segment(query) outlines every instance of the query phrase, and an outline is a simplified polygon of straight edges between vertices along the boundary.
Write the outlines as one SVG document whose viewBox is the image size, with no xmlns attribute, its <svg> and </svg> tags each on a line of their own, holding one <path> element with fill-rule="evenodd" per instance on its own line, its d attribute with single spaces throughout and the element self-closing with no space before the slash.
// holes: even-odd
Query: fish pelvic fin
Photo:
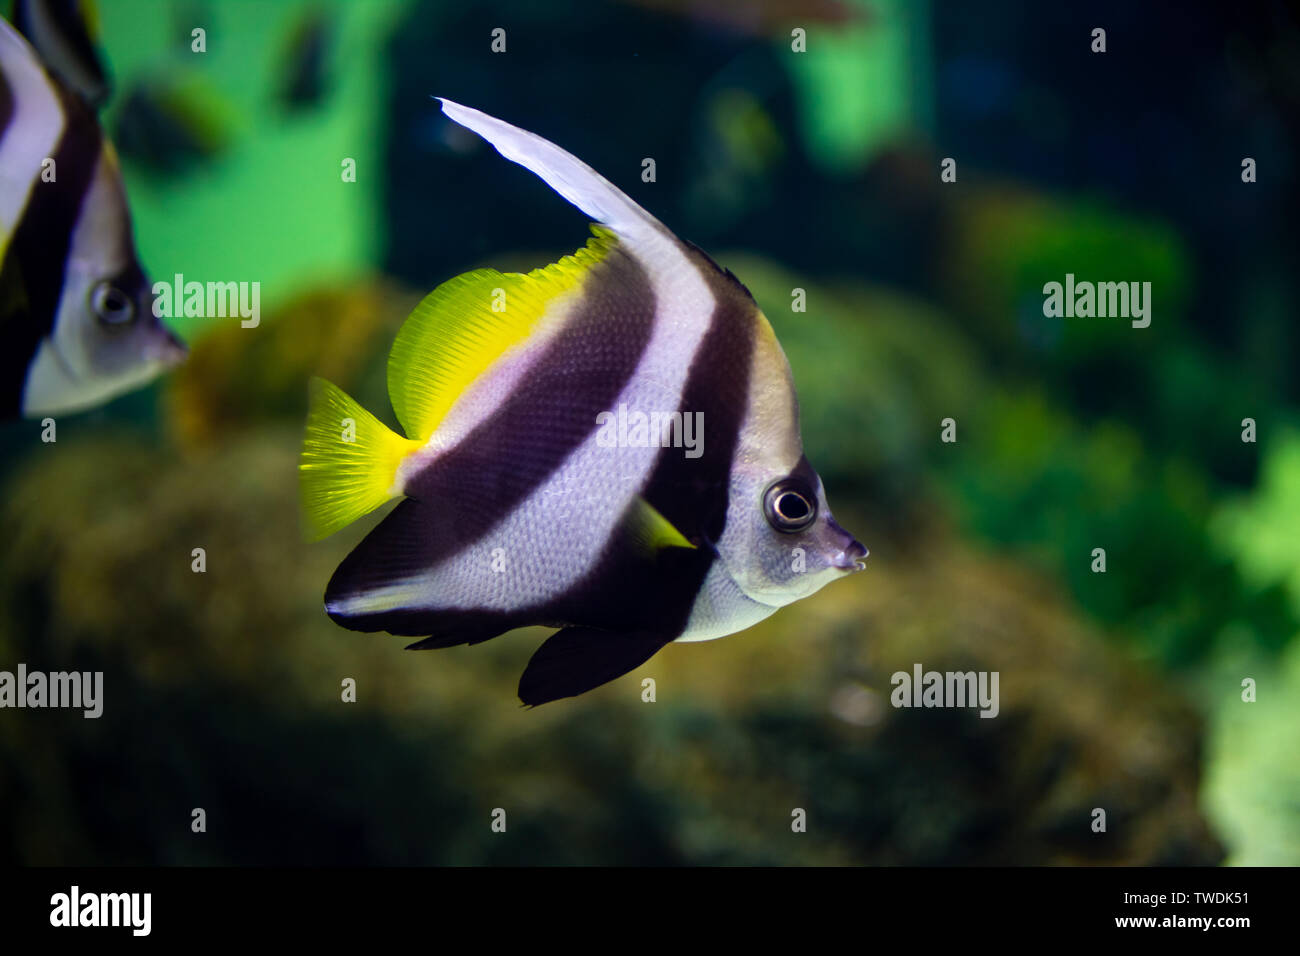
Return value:
<svg viewBox="0 0 1300 956">
<path fill-rule="evenodd" d="M 671 635 L 631 634 L 575 626 L 565 628 L 550 636 L 533 655 L 519 682 L 518 695 L 524 705 L 533 706 L 584 693 L 624 675 L 642 665 L 673 639 Z"/>
<path fill-rule="evenodd" d="M 405 458 L 422 444 L 400 436 L 335 385 L 321 378 L 311 379 L 309 411 L 299 471 L 304 528 L 311 541 L 327 537 L 402 493 L 397 469 Z"/>
<path fill-rule="evenodd" d="M 448 280 L 426 296 L 407 318 L 394 341 L 388 363 L 389 396 L 398 419 L 409 438 L 425 444 L 458 399 L 504 352 L 526 341 L 555 302 L 580 287 L 589 270 L 609 253 L 618 240 L 607 230 L 593 226 L 593 237 L 586 246 L 550 265 L 525 274 L 479 269 Z"/>
</svg>

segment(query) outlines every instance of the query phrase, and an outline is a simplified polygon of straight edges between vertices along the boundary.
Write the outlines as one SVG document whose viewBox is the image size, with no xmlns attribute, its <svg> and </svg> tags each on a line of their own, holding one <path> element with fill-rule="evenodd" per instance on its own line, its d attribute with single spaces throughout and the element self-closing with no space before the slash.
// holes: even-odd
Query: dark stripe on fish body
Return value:
<svg viewBox="0 0 1300 956">
<path fill-rule="evenodd" d="M 0 144 L 3 144 L 8 128 L 13 116 L 14 108 L 13 92 L 3 69 L 0 67 Z"/>
<path fill-rule="evenodd" d="M 509 397 L 460 442 L 407 481 L 408 498 L 342 562 L 327 588 L 326 599 L 344 598 L 426 570 L 478 542 L 547 481 L 596 429 L 596 415 L 611 408 L 640 364 L 653 332 L 656 302 L 653 289 L 643 266 L 617 244 L 584 280 L 580 303 Z M 350 628 L 408 634 L 430 634 L 439 612 L 424 609 L 334 618 Z"/>
<path fill-rule="evenodd" d="M 747 289 L 728 271 L 722 269 L 709 256 L 693 244 L 683 243 L 689 256 L 707 282 L 716 304 L 709 328 L 691 364 L 682 397 L 681 410 L 684 419 L 687 414 L 700 413 L 703 417 L 704 454 L 698 459 L 685 458 L 685 448 L 662 448 L 655 469 L 644 496 L 689 539 L 718 542 L 725 526 L 731 471 L 742 425 L 748 409 L 751 369 L 759 319 L 757 306 Z"/>
<path fill-rule="evenodd" d="M 683 242 L 684 251 L 708 285 L 715 304 L 707 329 L 691 361 L 678 410 L 684 415 L 703 414 L 703 456 L 687 459 L 684 447 L 661 447 L 654 468 L 641 494 L 688 539 L 699 546 L 695 549 L 669 548 L 659 552 L 649 564 L 618 537 L 610 541 L 592 572 L 556 602 L 556 609 L 566 622 L 616 630 L 660 634 L 670 641 L 685 631 L 694 602 L 716 557 L 711 544 L 719 540 L 725 527 L 732 466 L 749 398 L 749 385 L 757 322 L 757 307 L 746 289 L 697 247 Z"/>
<path fill-rule="evenodd" d="M 5 258 L 4 271 L 17 266 L 26 294 L 28 309 L 23 321 L 6 321 L 7 346 L 0 361 L 0 409 L 8 413 L 21 408 L 25 376 L 43 338 L 52 332 L 63 287 L 71 241 L 102 150 L 102 135 L 96 120 L 83 103 L 56 83 L 52 83 L 62 109 L 65 125 L 54 154 L 56 181 L 44 182 L 36 169 L 29 202 L 21 217 Z"/>
</svg>

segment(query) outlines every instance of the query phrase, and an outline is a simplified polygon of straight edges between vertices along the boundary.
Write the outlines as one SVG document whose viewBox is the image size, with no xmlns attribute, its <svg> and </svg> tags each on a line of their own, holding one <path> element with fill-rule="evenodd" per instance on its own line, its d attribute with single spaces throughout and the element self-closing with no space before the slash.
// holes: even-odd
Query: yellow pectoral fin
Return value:
<svg viewBox="0 0 1300 956">
<path fill-rule="evenodd" d="M 593 226 L 594 238 L 582 249 L 545 268 L 525 274 L 478 270 L 453 278 L 426 296 L 404 323 L 392 347 L 388 365 L 389 394 L 396 414 L 408 437 L 425 443 L 462 393 L 510 348 L 528 339 L 555 299 L 579 286 L 590 268 L 602 259 L 617 240 L 608 231 Z"/>
<path fill-rule="evenodd" d="M 396 474 L 403 459 L 422 444 L 396 434 L 344 392 L 324 379 L 312 378 L 309 413 L 300 466 L 300 485 L 305 528 L 313 540 L 324 538 L 400 494 Z"/>
<path fill-rule="evenodd" d="M 666 518 L 645 499 L 638 496 L 633 501 L 624 520 L 624 527 L 636 548 L 646 554 L 653 554 L 665 548 L 676 547 L 694 549 L 698 547 L 690 541 Z"/>
</svg>

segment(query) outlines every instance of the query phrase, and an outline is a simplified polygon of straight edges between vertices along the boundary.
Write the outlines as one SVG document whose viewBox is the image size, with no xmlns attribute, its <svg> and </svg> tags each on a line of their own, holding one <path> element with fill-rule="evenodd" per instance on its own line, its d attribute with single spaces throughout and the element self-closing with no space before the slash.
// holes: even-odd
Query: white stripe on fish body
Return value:
<svg viewBox="0 0 1300 956">
<path fill-rule="evenodd" d="M 473 546 L 420 573 L 337 602 L 333 610 L 349 615 L 397 608 L 508 611 L 543 604 L 573 587 L 591 570 L 616 529 L 632 499 L 646 487 L 662 449 L 655 447 L 607 448 L 597 444 L 598 424 L 593 420 L 591 433 L 551 476 Z M 680 405 L 691 363 L 710 324 L 716 302 L 704 278 L 677 242 L 656 234 L 643 234 L 644 238 L 620 244 L 645 268 L 657 304 L 653 328 L 637 369 L 614 402 L 612 412 L 625 404 L 630 412 L 676 411 Z M 492 551 L 503 548 L 509 571 L 501 574 L 491 572 Z"/>
<path fill-rule="evenodd" d="M 6 22 L 0 19 L 0 66 L 11 89 L 12 111 L 5 136 L 0 141 L 0 260 L 4 256 L 30 199 L 32 190 L 40 185 L 55 186 L 41 182 L 42 162 L 54 155 L 66 124 L 64 110 L 53 83 L 36 58 L 32 47 Z"/>
</svg>

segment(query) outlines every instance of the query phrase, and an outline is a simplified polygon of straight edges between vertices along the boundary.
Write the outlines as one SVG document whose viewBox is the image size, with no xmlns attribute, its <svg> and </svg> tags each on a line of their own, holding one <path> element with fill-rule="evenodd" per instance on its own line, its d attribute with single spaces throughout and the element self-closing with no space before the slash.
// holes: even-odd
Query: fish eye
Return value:
<svg viewBox="0 0 1300 956">
<path fill-rule="evenodd" d="M 110 282 L 105 281 L 97 284 L 91 293 L 91 306 L 98 319 L 103 323 L 110 326 L 119 326 L 130 322 L 135 318 L 136 312 L 134 301 L 127 293 L 115 286 Z"/>
<path fill-rule="evenodd" d="M 802 531 L 812 524 L 817 514 L 816 499 L 810 487 L 802 480 L 795 478 L 787 478 L 770 485 L 764 495 L 764 513 L 770 525 L 776 530 L 783 533 L 794 533 Z"/>
</svg>

